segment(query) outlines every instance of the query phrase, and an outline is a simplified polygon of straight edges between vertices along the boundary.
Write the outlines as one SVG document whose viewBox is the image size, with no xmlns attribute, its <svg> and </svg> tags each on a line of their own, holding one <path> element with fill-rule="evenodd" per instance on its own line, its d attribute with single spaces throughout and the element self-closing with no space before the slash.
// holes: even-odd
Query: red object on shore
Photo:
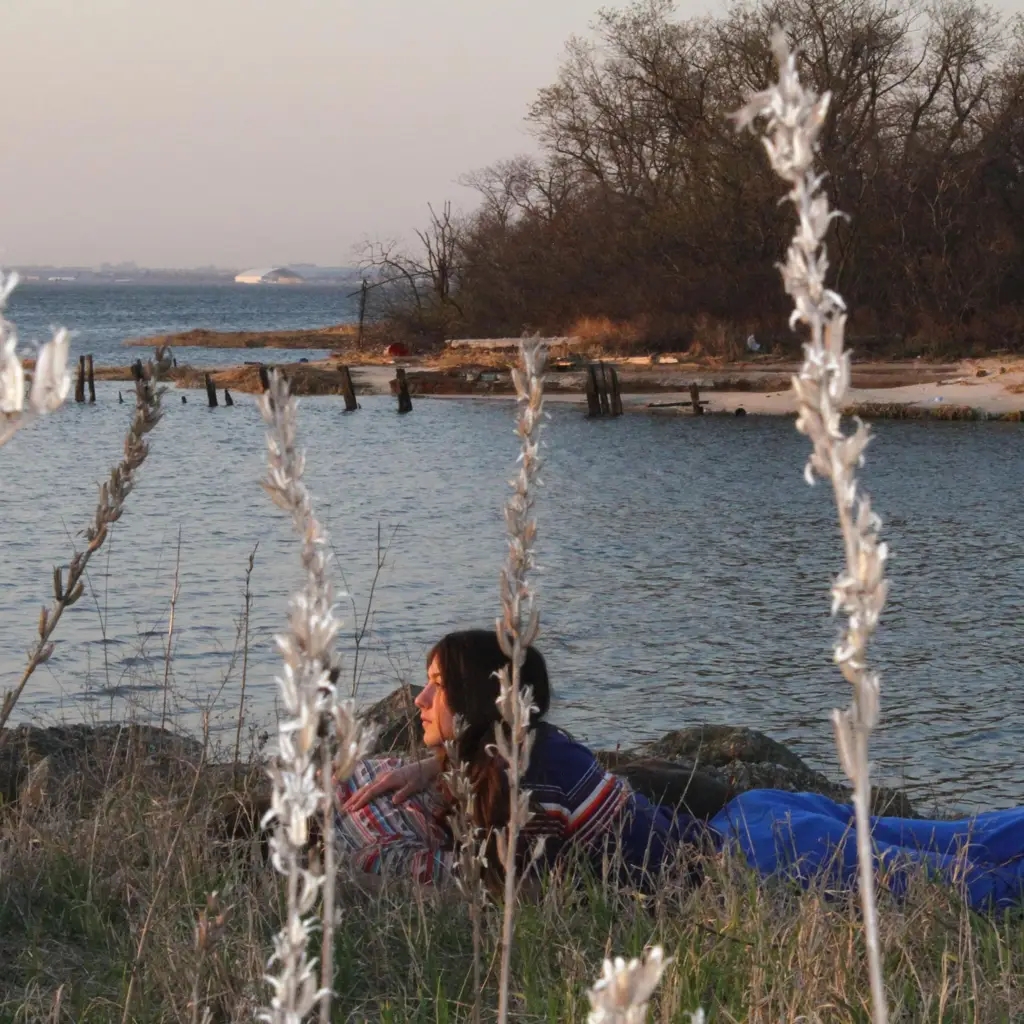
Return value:
<svg viewBox="0 0 1024 1024">
<path fill-rule="evenodd" d="M 409 355 L 409 351 L 406 345 L 397 342 L 395 343 L 389 344 L 385 350 L 385 355 L 392 357 L 406 357 Z"/>
</svg>

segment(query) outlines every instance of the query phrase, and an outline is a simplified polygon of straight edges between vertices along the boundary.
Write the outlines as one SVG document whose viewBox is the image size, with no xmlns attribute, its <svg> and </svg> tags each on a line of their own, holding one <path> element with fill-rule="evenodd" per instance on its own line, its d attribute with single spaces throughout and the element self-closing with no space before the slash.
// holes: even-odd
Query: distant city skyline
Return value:
<svg viewBox="0 0 1024 1024">
<path fill-rule="evenodd" d="M 470 207 L 473 195 L 455 183 L 463 173 L 535 148 L 522 120 L 536 91 L 553 80 L 568 36 L 586 32 L 603 0 L 427 0 L 368 3 L 348 0 L 145 0 L 6 0 L 0 18 L 5 57 L 0 66 L 4 113 L 0 126 L 0 264 L 97 265 L 127 261 L 153 267 L 219 266 L 239 268 L 297 263 L 352 264 L 354 247 L 363 237 L 408 237 L 427 215 L 427 202 Z M 682 14 L 700 11 L 705 0 L 684 0 Z"/>
</svg>

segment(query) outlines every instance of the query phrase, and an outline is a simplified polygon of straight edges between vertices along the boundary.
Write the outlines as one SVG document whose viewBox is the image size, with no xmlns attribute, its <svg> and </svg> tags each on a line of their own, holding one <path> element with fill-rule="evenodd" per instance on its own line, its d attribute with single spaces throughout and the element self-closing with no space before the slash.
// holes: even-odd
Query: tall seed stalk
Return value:
<svg viewBox="0 0 1024 1024">
<path fill-rule="evenodd" d="M 815 474 L 832 482 L 847 564 L 832 585 L 832 614 L 841 610 L 847 617 L 846 631 L 835 647 L 834 659 L 852 688 L 852 705 L 832 715 L 840 763 L 853 784 L 860 885 L 874 1024 L 886 1024 L 888 1017 L 878 933 L 872 841 L 870 833 L 871 794 L 868 740 L 879 719 L 879 675 L 867 668 L 867 648 L 885 602 L 888 586 L 883 574 L 888 547 L 878 539 L 881 523 L 855 478 L 871 434 L 859 419 L 852 435 L 843 433 L 840 414 L 850 385 L 850 352 L 844 348 L 845 305 L 840 295 L 825 286 L 828 263 L 825 240 L 832 219 L 842 214 L 831 210 L 814 162 L 831 95 L 817 96 L 799 81 L 795 58 L 780 30 L 772 39 L 780 81 L 752 97 L 736 117 L 740 128 L 764 119 L 763 143 L 774 171 L 790 185 L 789 198 L 798 214 L 798 225 L 781 270 L 785 289 L 795 302 L 790 325 L 805 324 L 809 331 L 803 366 L 792 382 L 798 405 L 797 429 L 809 437 L 813 446 L 804 477 L 813 485 Z"/>
<path fill-rule="evenodd" d="M 496 729 L 496 749 L 506 762 L 509 785 L 509 822 L 499 847 L 505 872 L 498 1013 L 499 1024 L 508 1021 L 510 977 L 516 896 L 516 855 L 520 830 L 528 820 L 529 792 L 520 787 L 521 776 L 528 766 L 533 734 L 529 730 L 533 694 L 530 688 L 520 686 L 521 669 L 528 649 L 538 635 L 539 615 L 529 573 L 535 566 L 534 547 L 537 525 L 533 512 L 541 462 L 539 451 L 543 409 L 543 390 L 547 351 L 538 337 L 523 338 L 520 345 L 521 366 L 512 372 L 518 405 L 516 429 L 521 445 L 518 474 L 511 484 L 513 491 L 504 508 L 508 539 L 508 556 L 500 578 L 502 616 L 496 621 L 497 639 L 510 664 L 499 673 L 500 690 L 497 705 L 509 733 L 508 737 L 500 724 Z"/>
<path fill-rule="evenodd" d="M 648 1017 L 648 1004 L 671 958 L 665 958 L 661 946 L 655 946 L 645 951 L 643 959 L 635 958 L 627 962 L 621 957 L 604 960 L 601 977 L 588 992 L 591 1009 L 588 1015 L 588 1024 L 644 1024 Z M 703 1010 L 691 1015 L 691 1024 L 704 1024 Z"/>
<path fill-rule="evenodd" d="M 268 469 L 262 484 L 275 504 L 290 514 L 301 541 L 301 559 L 305 575 L 304 587 L 289 599 L 289 631 L 276 638 L 284 663 L 278 683 L 283 714 L 279 722 L 277 744 L 268 769 L 273 785 L 271 804 L 262 825 L 276 824 L 269 842 L 273 866 L 286 879 L 286 921 L 275 939 L 267 979 L 273 990 L 270 1006 L 261 1012 L 260 1019 L 277 1024 L 298 1024 L 319 1005 L 321 1022 L 329 1022 L 332 996 L 335 876 L 334 872 L 334 782 L 347 779 L 365 750 L 364 733 L 355 716 L 352 701 L 340 701 L 331 674 L 336 665 L 334 644 L 340 624 L 334 613 L 334 593 L 328 572 L 330 553 L 328 537 L 315 516 L 303 479 L 305 456 L 297 450 L 297 406 L 281 373 L 270 374 L 270 389 L 259 399 L 260 410 L 267 425 Z M 305 865 L 312 816 L 322 813 L 324 856 L 323 871 Z M 319 899 L 322 936 L 319 985 L 315 960 L 306 954 L 317 919 L 311 914 Z"/>
</svg>

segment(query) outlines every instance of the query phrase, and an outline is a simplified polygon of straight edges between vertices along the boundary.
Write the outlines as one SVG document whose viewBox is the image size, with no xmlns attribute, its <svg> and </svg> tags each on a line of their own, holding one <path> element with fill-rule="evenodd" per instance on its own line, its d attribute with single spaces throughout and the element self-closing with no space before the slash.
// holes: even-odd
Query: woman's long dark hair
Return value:
<svg viewBox="0 0 1024 1024">
<path fill-rule="evenodd" d="M 428 652 L 427 665 L 437 659 L 448 708 L 461 719 L 461 731 L 455 742 L 458 759 L 468 765 L 475 795 L 477 824 L 486 829 L 500 828 L 507 824 L 509 812 L 509 797 L 506 767 L 502 759 L 488 749 L 494 741 L 496 727 L 502 720 L 496 704 L 499 693 L 498 671 L 510 665 L 510 660 L 501 649 L 494 630 L 467 630 L 447 634 Z M 536 709 L 531 716 L 530 727 L 534 728 L 547 712 L 550 704 L 550 686 L 544 657 L 534 648 L 529 647 L 520 674 L 520 686 L 532 688 L 532 702 Z"/>
</svg>

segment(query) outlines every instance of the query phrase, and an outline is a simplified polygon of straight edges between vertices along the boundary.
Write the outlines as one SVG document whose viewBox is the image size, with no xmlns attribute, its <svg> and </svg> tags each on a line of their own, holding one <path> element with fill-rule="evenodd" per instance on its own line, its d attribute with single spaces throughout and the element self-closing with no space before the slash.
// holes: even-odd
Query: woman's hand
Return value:
<svg viewBox="0 0 1024 1024">
<path fill-rule="evenodd" d="M 382 775 L 373 782 L 354 792 L 342 806 L 342 811 L 347 812 L 357 811 L 382 795 L 393 793 L 392 801 L 396 804 L 401 804 L 412 796 L 429 788 L 439 775 L 441 770 L 440 761 L 433 755 L 421 761 L 402 766 Z"/>
</svg>

